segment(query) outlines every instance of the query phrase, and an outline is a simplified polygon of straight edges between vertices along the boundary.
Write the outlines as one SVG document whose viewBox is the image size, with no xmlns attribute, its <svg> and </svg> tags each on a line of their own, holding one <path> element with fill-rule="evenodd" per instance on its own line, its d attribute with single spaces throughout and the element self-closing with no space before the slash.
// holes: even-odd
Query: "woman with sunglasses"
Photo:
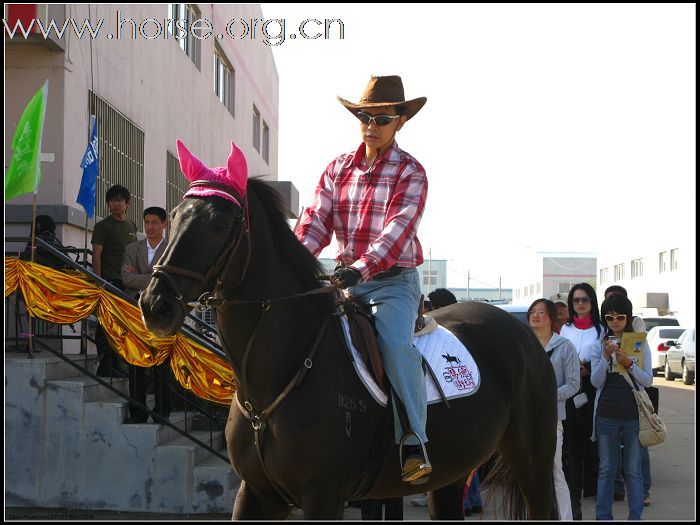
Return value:
<svg viewBox="0 0 700 525">
<path fill-rule="evenodd" d="M 424 209 L 428 186 L 425 170 L 415 158 L 399 148 L 395 140 L 396 133 L 421 109 L 427 99 L 423 97 L 406 101 L 401 78 L 397 76 L 371 77 L 359 103 L 355 104 L 338 97 L 339 101 L 358 120 L 362 143 L 354 150 L 339 156 L 328 165 L 317 186 L 313 204 L 303 212 L 295 232 L 299 240 L 316 256 L 329 244 L 334 233 L 338 241 L 337 266 L 330 283 L 350 292 L 372 307 L 379 335 L 378 342 L 385 370 L 407 413 L 411 431 L 402 436 L 402 426 L 395 420 L 396 444 L 405 444 L 401 461 L 402 479 L 407 482 L 425 481 L 432 470 L 423 445 L 427 442 L 425 427 L 427 417 L 426 388 L 419 354 L 412 342 L 414 322 L 421 292 L 417 268 L 423 261 L 422 249 L 416 232 Z"/>
<path fill-rule="evenodd" d="M 620 349 L 619 342 L 625 332 L 633 332 L 632 319 L 632 304 L 627 298 L 619 294 L 612 294 L 603 303 L 601 309 L 605 324 L 606 339 L 602 348 L 592 356 L 592 384 L 598 389 L 595 401 L 595 420 L 593 436 L 598 441 L 599 471 L 596 504 L 596 520 L 613 520 L 612 508 L 614 485 L 619 455 L 619 445 L 622 440 L 624 448 L 623 469 L 627 493 L 629 513 L 627 520 L 641 520 L 643 508 L 642 448 L 638 439 L 639 427 L 639 418 L 637 404 L 629 384 L 616 365 L 621 363 L 640 388 L 652 385 L 651 353 L 646 343 L 644 347 L 641 367 L 634 363 L 630 357 Z"/>
<path fill-rule="evenodd" d="M 582 520 L 581 497 L 595 496 L 597 484 L 597 447 L 590 440 L 593 429 L 593 402 L 595 395 L 595 389 L 590 381 L 591 363 L 591 356 L 602 348 L 603 328 L 600 318 L 596 293 L 592 286 L 587 283 L 578 283 L 569 291 L 568 299 L 569 321 L 560 329 L 560 335 L 570 340 L 576 349 L 580 364 L 581 391 L 588 400 L 577 408 L 572 397 L 566 401 L 566 418 L 563 423 L 564 429 L 564 447 L 565 471 L 571 495 L 572 512 L 575 520 Z"/>
<path fill-rule="evenodd" d="M 579 391 L 580 385 L 580 379 L 579 362 L 576 350 L 570 341 L 554 332 L 553 325 L 557 318 L 558 313 L 555 305 L 552 301 L 545 299 L 538 299 L 531 304 L 527 314 L 528 322 L 548 355 L 555 372 L 557 387 L 558 413 L 559 422 L 557 426 L 557 443 L 554 466 L 554 480 L 560 520 L 569 521 L 573 520 L 570 493 L 562 468 L 562 452 L 563 430 L 562 421 L 566 419 L 565 402 Z"/>
</svg>

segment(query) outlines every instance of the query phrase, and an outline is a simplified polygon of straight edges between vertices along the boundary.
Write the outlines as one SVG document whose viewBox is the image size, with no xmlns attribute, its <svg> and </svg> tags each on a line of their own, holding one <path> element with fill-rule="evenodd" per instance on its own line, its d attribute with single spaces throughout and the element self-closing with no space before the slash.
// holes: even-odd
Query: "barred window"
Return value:
<svg viewBox="0 0 700 525">
<path fill-rule="evenodd" d="M 659 273 L 663 273 L 667 271 L 668 271 L 668 252 L 664 251 L 659 253 L 659 270 L 658 268 Z"/>
<path fill-rule="evenodd" d="M 234 95 L 235 91 L 235 72 L 234 70 L 217 44 L 215 44 L 214 61 L 214 90 L 217 96 L 222 103 L 228 110 L 235 117 L 235 99 Z"/>
<path fill-rule="evenodd" d="M 262 147 L 262 156 L 265 162 L 269 164 L 269 127 L 263 119 L 263 124 Z"/>
<path fill-rule="evenodd" d="M 426 285 L 435 285 L 437 284 L 437 280 L 438 272 L 436 271 L 428 271 L 424 270 L 423 273 L 423 284 Z"/>
<path fill-rule="evenodd" d="M 166 164 L 167 173 L 166 174 L 166 210 L 169 213 L 178 205 L 182 202 L 183 196 L 189 187 L 189 183 L 182 172 L 179 163 L 178 158 L 170 152 L 166 152 L 167 157 Z"/>
<path fill-rule="evenodd" d="M 142 225 L 142 215 L 144 207 L 144 132 L 125 116 L 93 92 L 89 90 L 89 114 L 96 115 L 98 123 L 99 171 L 96 183 L 96 195 L 95 216 L 103 219 L 110 215 L 105 199 L 106 192 L 111 186 L 118 184 L 127 188 L 132 193 L 126 216 L 138 225 Z"/>
<path fill-rule="evenodd" d="M 631 278 L 635 278 L 640 277 L 643 275 L 643 259 L 637 259 L 631 261 Z"/>
<path fill-rule="evenodd" d="M 621 281 L 625 279 L 624 274 L 625 276 L 624 269 L 624 263 L 620 264 L 618 264 L 614 266 L 614 280 L 617 281 Z"/>
<path fill-rule="evenodd" d="M 260 124 L 261 117 L 260 112 L 254 104 L 253 109 L 253 145 L 256 151 L 260 152 L 260 146 L 261 122 Z"/>
<path fill-rule="evenodd" d="M 678 269 L 678 249 L 672 249 L 670 252 L 670 271 L 677 271 Z"/>
<path fill-rule="evenodd" d="M 607 282 L 608 280 L 608 268 L 602 268 L 604 269 L 600 269 L 599 280 L 601 284 Z"/>
<path fill-rule="evenodd" d="M 167 30 L 170 35 L 172 35 L 179 45 L 196 66 L 200 71 L 200 42 L 189 29 L 194 21 L 200 18 L 200 12 L 194 5 L 188 4 L 168 4 L 168 18 L 171 22 L 168 25 Z"/>
</svg>

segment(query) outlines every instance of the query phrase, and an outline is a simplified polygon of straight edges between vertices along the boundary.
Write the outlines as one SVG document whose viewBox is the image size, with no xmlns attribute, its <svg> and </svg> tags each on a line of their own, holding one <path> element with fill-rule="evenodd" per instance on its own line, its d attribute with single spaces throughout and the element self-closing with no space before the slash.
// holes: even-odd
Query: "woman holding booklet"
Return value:
<svg viewBox="0 0 700 525">
<path fill-rule="evenodd" d="M 634 359 L 620 347 L 626 333 L 633 333 L 632 322 L 632 304 L 626 297 L 613 293 L 601 305 L 601 315 L 605 329 L 605 345 L 591 356 L 591 382 L 597 389 L 595 403 L 593 439 L 598 441 L 599 467 L 596 503 L 596 520 L 612 520 L 613 489 L 619 455 L 618 451 L 621 440 L 625 450 L 623 468 L 627 490 L 629 514 L 627 520 L 641 520 L 643 508 L 643 485 L 641 467 L 641 447 L 638 436 L 639 430 L 639 416 L 636 402 L 629 384 L 622 373 L 628 373 L 641 388 L 652 385 L 651 357 L 648 345 L 644 344 L 640 347 L 641 359 Z"/>
</svg>

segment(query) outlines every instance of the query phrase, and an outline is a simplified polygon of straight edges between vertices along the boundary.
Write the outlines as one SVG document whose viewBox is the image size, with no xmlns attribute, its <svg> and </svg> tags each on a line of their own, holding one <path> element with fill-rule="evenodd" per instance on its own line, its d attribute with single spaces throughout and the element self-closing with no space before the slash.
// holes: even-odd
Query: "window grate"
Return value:
<svg viewBox="0 0 700 525">
<path fill-rule="evenodd" d="M 166 174 L 166 209 L 169 214 L 173 209 L 182 202 L 183 196 L 189 187 L 189 182 L 185 177 L 180 168 L 178 157 L 169 152 L 166 152 L 167 157 L 166 164 L 167 173 Z"/>
<path fill-rule="evenodd" d="M 105 199 L 106 192 L 111 186 L 118 184 L 127 188 L 131 194 L 130 204 L 127 210 L 127 217 L 138 225 L 142 224 L 142 215 L 144 207 L 144 132 L 133 122 L 93 92 L 89 90 L 89 114 L 96 116 L 98 124 L 99 171 L 96 183 L 96 201 L 95 210 L 96 220 L 107 217 L 109 213 Z"/>
</svg>

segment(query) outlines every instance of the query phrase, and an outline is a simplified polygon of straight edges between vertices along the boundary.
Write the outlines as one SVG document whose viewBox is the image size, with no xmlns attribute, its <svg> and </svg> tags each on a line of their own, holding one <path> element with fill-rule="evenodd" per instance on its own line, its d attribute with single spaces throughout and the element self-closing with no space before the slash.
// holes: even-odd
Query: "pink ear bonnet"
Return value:
<svg viewBox="0 0 700 525">
<path fill-rule="evenodd" d="M 247 185 L 247 164 L 244 154 L 232 141 L 231 148 L 226 167 L 208 168 L 186 148 L 182 141 L 178 139 L 177 146 L 180 166 L 183 173 L 190 182 L 198 180 L 210 181 L 228 186 L 237 191 L 240 195 L 245 196 Z M 185 193 L 184 198 L 195 196 L 199 197 L 208 196 L 217 196 L 233 202 L 240 207 L 243 207 L 233 196 L 220 189 L 213 187 L 200 186 L 191 188 Z"/>
</svg>

